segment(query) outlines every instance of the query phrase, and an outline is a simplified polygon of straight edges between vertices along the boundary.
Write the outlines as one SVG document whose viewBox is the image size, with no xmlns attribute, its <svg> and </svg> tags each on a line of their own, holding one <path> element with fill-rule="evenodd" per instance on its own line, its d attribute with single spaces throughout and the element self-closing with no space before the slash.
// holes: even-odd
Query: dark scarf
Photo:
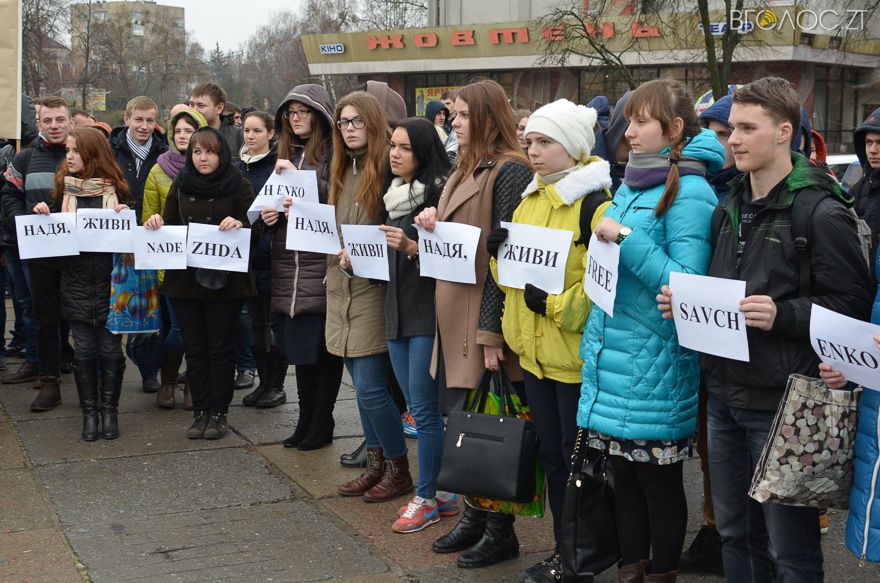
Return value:
<svg viewBox="0 0 880 583">
<path fill-rule="evenodd" d="M 623 180 L 624 184 L 635 190 L 642 190 L 660 184 L 665 183 L 671 164 L 668 154 L 656 153 L 640 153 L 630 152 Z M 706 176 L 706 167 L 704 162 L 698 159 L 682 155 L 678 162 L 679 176 L 692 175 Z"/>
<path fill-rule="evenodd" d="M 174 179 L 185 165 L 186 163 L 186 156 L 174 150 L 169 150 L 158 156 L 157 163 L 161 168 L 170 178 Z"/>
<path fill-rule="evenodd" d="M 182 192 L 188 195 L 215 197 L 220 197 L 230 195 L 237 191 L 240 185 L 242 177 L 238 170 L 232 165 L 230 149 L 222 135 L 218 130 L 210 127 L 204 127 L 199 129 L 192 135 L 189 147 L 187 151 L 185 165 L 179 172 L 175 180 Z M 219 168 L 209 175 L 202 175 L 195 167 L 192 161 L 192 143 L 200 133 L 213 132 L 219 140 L 221 147 Z"/>
</svg>

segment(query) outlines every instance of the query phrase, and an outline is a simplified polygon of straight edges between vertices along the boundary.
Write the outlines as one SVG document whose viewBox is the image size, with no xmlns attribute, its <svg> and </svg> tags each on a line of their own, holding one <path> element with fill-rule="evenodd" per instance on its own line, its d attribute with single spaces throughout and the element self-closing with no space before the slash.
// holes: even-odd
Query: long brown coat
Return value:
<svg viewBox="0 0 880 583">
<path fill-rule="evenodd" d="M 483 161 L 471 175 L 464 176 L 457 170 L 451 175 L 441 196 L 437 211 L 437 220 L 472 225 L 481 229 L 476 258 L 476 284 L 466 284 L 437 280 L 435 298 L 437 317 L 437 333 L 431 367 L 432 374 L 436 377 L 438 365 L 438 347 L 442 345 L 446 386 L 450 388 L 468 389 L 476 387 L 485 372 L 483 346 L 505 348 L 508 373 L 515 379 L 520 376 L 515 354 L 507 350 L 500 329 L 500 313 L 497 331 L 480 329 L 480 315 L 488 273 L 489 256 L 485 246 L 486 238 L 493 228 L 493 211 L 496 178 L 507 159 Z M 518 198 L 531 176 L 530 171 L 522 164 L 526 178 L 521 188 L 516 184 L 512 184 L 512 195 Z"/>
<path fill-rule="evenodd" d="M 387 352 L 385 313 L 385 285 L 372 283 L 367 279 L 356 277 L 349 278 L 339 270 L 339 258 L 335 255 L 327 255 L 327 316 L 325 329 L 327 350 L 332 354 L 344 357 L 362 357 Z M 357 201 L 356 197 L 363 174 L 354 174 L 349 165 L 343 178 L 343 190 L 337 198 L 335 208 L 337 225 L 347 224 L 360 225 L 381 225 L 385 217 L 373 219 Z"/>
</svg>

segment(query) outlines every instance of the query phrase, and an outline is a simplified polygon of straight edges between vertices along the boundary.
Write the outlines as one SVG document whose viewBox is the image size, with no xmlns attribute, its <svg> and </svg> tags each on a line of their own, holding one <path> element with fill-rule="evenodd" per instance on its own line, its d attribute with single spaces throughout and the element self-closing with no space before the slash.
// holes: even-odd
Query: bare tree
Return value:
<svg viewBox="0 0 880 583">
<path fill-rule="evenodd" d="M 22 48 L 23 70 L 23 86 L 26 93 L 36 96 L 41 94 L 45 90 L 44 83 L 47 77 L 47 65 L 51 62 L 47 48 L 47 39 L 57 39 L 63 32 L 67 16 L 67 0 L 22 0 Z"/>
<path fill-rule="evenodd" d="M 359 29 L 371 29 L 376 30 L 420 27 L 427 24 L 428 8 L 427 1 L 413 0 L 361 0 L 358 10 L 357 24 Z"/>
</svg>

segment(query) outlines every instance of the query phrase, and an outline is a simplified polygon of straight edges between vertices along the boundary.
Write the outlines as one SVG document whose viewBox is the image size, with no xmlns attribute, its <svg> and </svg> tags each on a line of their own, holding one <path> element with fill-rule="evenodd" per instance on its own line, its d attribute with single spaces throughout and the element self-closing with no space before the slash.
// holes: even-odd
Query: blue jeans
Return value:
<svg viewBox="0 0 880 583">
<path fill-rule="evenodd" d="M 20 315 L 25 337 L 25 346 L 24 359 L 27 364 L 38 364 L 38 357 L 36 340 L 37 336 L 36 324 L 28 281 L 26 263 L 20 259 L 17 247 L 6 247 L 4 254 L 7 262 L 7 270 L 10 278 L 13 291 L 13 300 Z"/>
<path fill-rule="evenodd" d="M 167 296 L 161 294 L 160 298 L 162 307 L 166 312 L 168 327 L 167 331 L 164 336 L 164 345 L 166 350 L 178 352 L 184 352 L 185 348 L 182 333 L 171 302 Z"/>
<path fill-rule="evenodd" d="M 760 504 L 748 496 L 753 474 L 777 412 L 732 408 L 711 394 L 708 401 L 708 443 L 710 475 L 716 526 L 722 539 L 722 555 L 727 581 L 739 583 L 768 583 L 773 580 L 773 565 L 778 583 L 818 583 L 823 581 L 823 561 L 817 509 L 773 504 Z"/>
<path fill-rule="evenodd" d="M 395 374 L 404 394 L 411 413 L 416 423 L 418 442 L 418 462 L 419 468 L 416 495 L 426 498 L 436 497 L 437 482 L 443 450 L 444 430 L 439 408 L 439 390 L 437 381 L 430 376 L 430 366 L 435 336 L 415 336 L 396 340 L 388 340 L 389 354 Z"/>
<path fill-rule="evenodd" d="M 389 369 L 388 354 L 382 354 L 360 357 L 345 357 L 344 363 L 352 379 L 356 393 L 358 409 L 364 431 L 367 448 L 383 448 L 384 458 L 398 458 L 404 456 L 407 452 L 399 413 L 388 389 Z"/>
<path fill-rule="evenodd" d="M 239 318 L 236 329 L 235 349 L 236 367 L 239 371 L 244 370 L 256 370 L 256 365 L 252 350 L 252 339 L 250 319 L 246 304 Z"/>
</svg>

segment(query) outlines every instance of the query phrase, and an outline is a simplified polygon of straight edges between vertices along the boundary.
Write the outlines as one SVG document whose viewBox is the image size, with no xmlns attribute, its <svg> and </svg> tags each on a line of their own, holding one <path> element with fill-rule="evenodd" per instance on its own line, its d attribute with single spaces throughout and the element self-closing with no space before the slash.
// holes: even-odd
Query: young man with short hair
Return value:
<svg viewBox="0 0 880 583">
<path fill-rule="evenodd" d="M 156 164 L 159 156 L 168 150 L 166 137 L 155 128 L 158 117 L 158 107 L 153 100 L 145 96 L 138 96 L 128 101 L 124 118 L 125 125 L 116 128 L 111 132 L 110 141 L 116 161 L 124 173 L 134 203 L 131 208 L 135 211 L 136 217 L 140 224 L 145 183 L 152 167 Z M 144 392 L 151 393 L 158 392 L 160 385 L 157 378 L 159 371 L 147 369 L 137 364 L 142 378 L 142 388 Z"/>
<path fill-rule="evenodd" d="M 74 128 L 87 127 L 93 126 L 95 122 L 94 118 L 87 112 L 81 109 L 77 109 L 71 111 L 71 116 Z"/>
<path fill-rule="evenodd" d="M 7 259 L 17 296 L 25 290 L 30 292 L 28 301 L 18 296 L 25 319 L 33 311 L 35 327 L 26 326 L 27 345 L 25 363 L 18 372 L 3 378 L 4 383 L 26 382 L 40 378 L 41 391 L 31 404 L 31 410 L 37 412 L 49 411 L 61 403 L 60 384 L 61 361 L 60 322 L 60 285 L 64 258 L 53 257 L 20 261 L 15 246 L 15 217 L 33 214 L 33 208 L 44 203 L 57 212 L 59 203 L 53 199 L 55 173 L 66 156 L 66 141 L 72 126 L 69 109 L 66 101 L 58 97 L 48 97 L 41 100 L 39 119 L 40 136 L 32 147 L 21 151 L 12 161 L 5 173 L 6 182 L 0 194 L 0 204 L 5 222 L 4 227 L 12 243 L 6 250 Z M 24 276 L 29 273 L 29 286 Z M 40 301 L 29 301 L 36 297 Z M 36 354 L 31 347 L 36 346 Z"/>
<path fill-rule="evenodd" d="M 823 581 L 823 564 L 817 509 L 755 502 L 748 495 L 752 477 L 773 423 L 790 374 L 817 376 L 819 360 L 812 349 L 809 338 L 810 310 L 814 303 L 848 316 L 865 320 L 871 308 L 867 265 L 863 257 L 856 225 L 847 207 L 852 201 L 829 174 L 810 165 L 806 157 L 789 149 L 793 139 L 799 139 L 800 109 L 797 94 L 787 80 L 768 76 L 736 90 L 728 122 L 733 130 L 728 140 L 742 177 L 733 183 L 730 194 L 713 216 L 714 251 L 709 276 L 746 281 L 746 295 L 739 305 L 748 331 L 750 362 L 743 362 L 705 354 L 701 355 L 701 366 L 708 391 L 708 441 L 710 476 L 716 524 L 722 539 L 724 569 L 728 582 L 761 582 L 775 579 L 781 583 L 817 583 Z M 805 216 L 810 228 L 807 245 L 796 245 L 793 223 Z M 659 309 L 669 312 L 673 291 L 664 286 Z M 802 269 L 810 269 L 805 288 L 801 281 Z"/>
<path fill-rule="evenodd" d="M 190 94 L 190 103 L 192 108 L 200 112 L 205 118 L 209 126 L 220 131 L 230 148 L 233 162 L 238 160 L 244 144 L 242 130 L 229 121 L 223 118 L 223 114 L 227 104 L 227 96 L 225 91 L 217 85 L 212 83 L 204 83 L 193 88 Z"/>
<path fill-rule="evenodd" d="M 876 108 L 854 132 L 853 137 L 856 152 L 863 171 L 863 177 L 850 188 L 850 193 L 855 199 L 854 207 L 859 217 L 865 221 L 872 231 L 872 254 L 876 254 L 877 248 L 880 241 L 880 108 Z"/>
</svg>

